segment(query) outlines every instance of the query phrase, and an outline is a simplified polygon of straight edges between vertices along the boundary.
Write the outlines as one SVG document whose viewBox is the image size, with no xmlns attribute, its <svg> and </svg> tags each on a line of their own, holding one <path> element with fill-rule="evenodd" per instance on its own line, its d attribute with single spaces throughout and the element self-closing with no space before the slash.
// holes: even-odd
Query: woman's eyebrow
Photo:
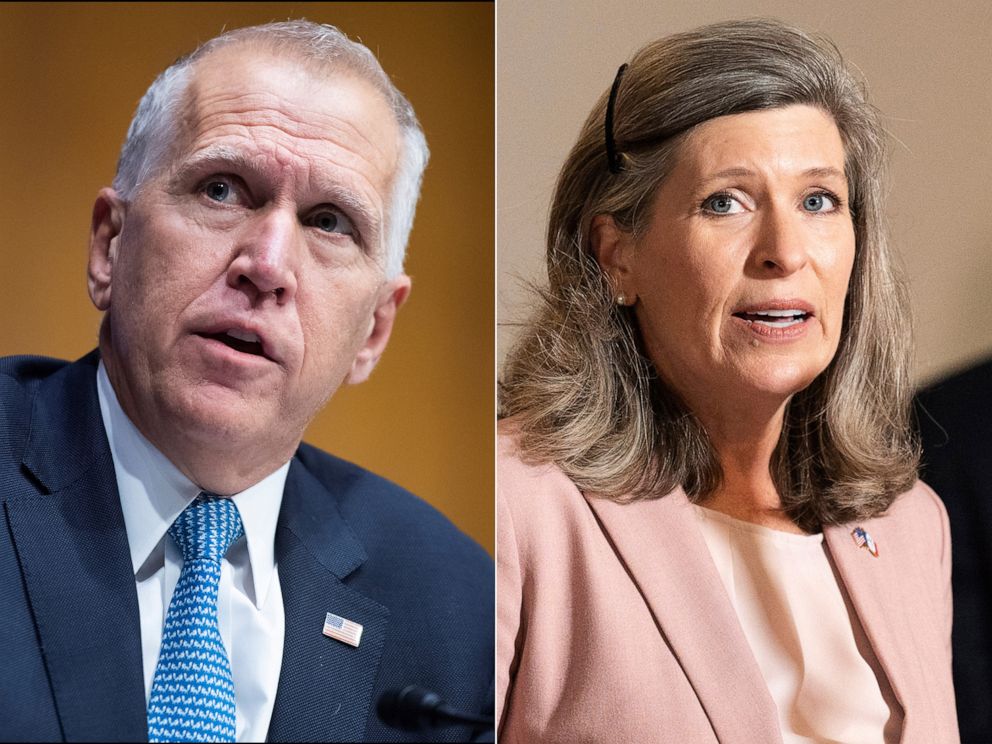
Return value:
<svg viewBox="0 0 992 744">
<path fill-rule="evenodd" d="M 700 185 L 705 185 L 713 181 L 731 177 L 752 177 L 756 175 L 756 172 L 745 167 L 730 167 L 706 176 L 699 181 Z M 832 166 L 815 166 L 804 170 L 799 174 L 803 177 L 834 177 L 843 179 L 846 178 L 844 172 L 837 168 Z"/>
<path fill-rule="evenodd" d="M 756 175 L 755 171 L 744 167 L 732 167 L 717 172 L 708 176 L 704 180 L 704 182 L 730 177 L 750 177 Z"/>
<path fill-rule="evenodd" d="M 808 169 L 802 173 L 803 176 L 816 177 L 834 177 L 842 179 L 846 179 L 846 174 L 841 170 L 831 166 L 824 166 L 820 167 L 813 167 Z"/>
<path fill-rule="evenodd" d="M 701 177 L 694 181 L 694 188 L 707 188 L 712 182 L 730 178 L 746 178 L 756 176 L 756 172 L 748 168 L 741 166 L 736 166 L 723 169 L 719 171 Z"/>
</svg>

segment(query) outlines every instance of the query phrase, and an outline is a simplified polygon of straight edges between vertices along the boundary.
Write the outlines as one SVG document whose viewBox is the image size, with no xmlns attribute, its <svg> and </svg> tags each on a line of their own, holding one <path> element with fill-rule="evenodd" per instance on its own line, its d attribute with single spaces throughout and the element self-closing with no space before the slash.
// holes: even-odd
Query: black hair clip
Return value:
<svg viewBox="0 0 992 744">
<path fill-rule="evenodd" d="M 619 174 L 622 170 L 622 164 L 616 149 L 613 133 L 613 117 L 616 97 L 622 77 L 628 65 L 624 63 L 619 67 L 609 95 L 605 118 L 605 145 L 609 171 L 614 174 Z"/>
</svg>

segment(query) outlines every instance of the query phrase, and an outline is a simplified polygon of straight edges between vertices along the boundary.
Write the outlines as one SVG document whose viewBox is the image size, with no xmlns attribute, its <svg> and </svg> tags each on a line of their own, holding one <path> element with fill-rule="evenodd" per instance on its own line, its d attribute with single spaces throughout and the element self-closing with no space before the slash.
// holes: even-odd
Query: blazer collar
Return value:
<svg viewBox="0 0 992 744">
<path fill-rule="evenodd" d="M 899 542 L 891 534 L 892 524 L 883 517 L 864 521 L 859 525 L 868 531 L 879 547 L 879 555 L 875 557 L 854 542 L 851 525 L 825 527 L 824 533 L 831 557 L 873 651 L 897 701 L 904 713 L 903 739 L 906 740 L 906 727 L 920 721 L 941 720 L 930 696 L 913 695 L 914 691 L 926 690 L 929 686 L 928 671 L 921 666 L 917 649 L 927 647 L 931 642 L 921 636 L 918 625 L 904 616 L 906 609 L 916 606 L 921 599 L 914 595 L 911 561 L 888 550 Z M 912 712 L 913 721 L 906 712 Z"/>
<path fill-rule="evenodd" d="M 95 350 L 76 362 L 66 366 L 42 382 L 33 402 L 28 438 L 23 457 L 23 464 L 49 493 L 56 492 L 88 472 L 111 454 L 103 427 L 96 386 L 96 373 L 99 362 L 99 353 Z"/>
<path fill-rule="evenodd" d="M 295 457 L 290 467 L 276 534 L 276 556 L 285 611 L 285 642 L 279 685 L 268 736 L 271 741 L 355 741 L 363 739 L 373 702 L 373 688 L 386 635 L 389 610 L 346 584 L 345 579 L 367 559 L 364 549 L 338 511 L 334 495 Z M 364 626 L 358 648 L 321 634 L 328 611 Z M 350 488 L 341 482 L 330 487 Z"/>
<path fill-rule="evenodd" d="M 720 742 L 781 742 L 777 711 L 715 566 L 685 494 L 680 489 L 660 499 L 621 504 L 597 498 L 587 499 L 630 573 L 696 693 Z"/>
<path fill-rule="evenodd" d="M 44 381 L 33 402 L 29 434 L 22 463 L 35 480 L 17 482 L 4 496 L 6 518 L 17 551 L 63 733 L 67 740 L 107 739 L 144 740 L 147 732 L 137 596 L 111 455 L 103 428 L 97 397 L 95 376 L 98 357 L 95 352 L 74 364 L 68 365 Z"/>
</svg>

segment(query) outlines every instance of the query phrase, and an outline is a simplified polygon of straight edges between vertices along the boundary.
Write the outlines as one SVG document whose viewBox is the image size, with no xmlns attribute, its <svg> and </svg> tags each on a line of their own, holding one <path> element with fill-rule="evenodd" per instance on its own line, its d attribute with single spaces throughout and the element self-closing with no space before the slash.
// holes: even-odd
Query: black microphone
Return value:
<svg viewBox="0 0 992 744">
<path fill-rule="evenodd" d="M 425 732 L 433 728 L 458 724 L 471 724 L 477 727 L 493 727 L 494 723 L 492 718 L 461 712 L 449 707 L 436 693 L 410 684 L 401 690 L 394 689 L 388 690 L 380 696 L 377 705 L 377 712 L 380 719 L 391 727 L 412 732 Z"/>
</svg>

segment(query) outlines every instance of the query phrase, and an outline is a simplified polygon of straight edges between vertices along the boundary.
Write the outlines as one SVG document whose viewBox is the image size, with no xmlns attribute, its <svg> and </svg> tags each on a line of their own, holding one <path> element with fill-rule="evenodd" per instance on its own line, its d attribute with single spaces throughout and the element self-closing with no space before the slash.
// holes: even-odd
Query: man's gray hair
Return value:
<svg viewBox="0 0 992 744">
<path fill-rule="evenodd" d="M 302 20 L 294 20 L 231 30 L 212 39 L 178 60 L 158 76 L 143 96 L 129 127 L 119 160 L 113 187 L 124 199 L 131 200 L 150 176 L 160 167 L 179 133 L 179 115 L 191 78 L 192 67 L 195 62 L 222 47 L 239 42 L 256 42 L 278 51 L 288 51 L 306 62 L 327 67 L 339 66 L 356 73 L 382 93 L 392 110 L 401 131 L 400 155 L 384 220 L 385 274 L 389 279 L 401 273 L 406 246 L 412 226 L 423 174 L 429 155 L 426 139 L 410 103 L 393 84 L 371 51 L 362 44 L 351 40 L 334 26 Z"/>
</svg>

